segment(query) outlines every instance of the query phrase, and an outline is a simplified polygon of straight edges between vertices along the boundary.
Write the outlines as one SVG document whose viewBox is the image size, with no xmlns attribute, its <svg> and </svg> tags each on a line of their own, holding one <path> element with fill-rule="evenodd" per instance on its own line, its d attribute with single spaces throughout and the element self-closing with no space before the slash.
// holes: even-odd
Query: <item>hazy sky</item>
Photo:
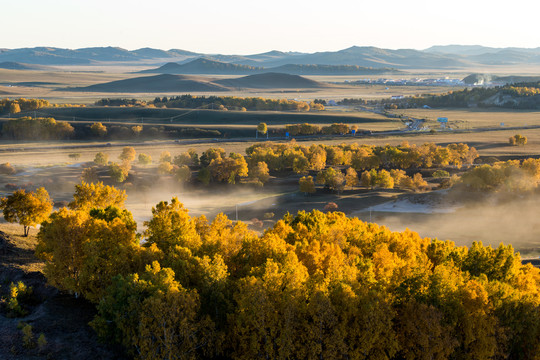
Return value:
<svg viewBox="0 0 540 360">
<path fill-rule="evenodd" d="M 143 47 L 166 49 L 174 48 L 209 53 L 240 54 L 258 53 L 273 50 L 310 52 L 342 49 L 353 45 L 389 48 L 408 48 L 423 49 L 433 45 L 460 44 L 476 44 L 498 47 L 540 47 L 537 25 L 540 3 L 534 0 L 515 0 L 511 1 L 459 0 L 446 1 L 428 0 L 380 0 L 376 1 L 266 0 L 160 0 L 156 1 L 120 0 L 1 0 L 0 48 L 12 48 L 42 46 L 77 48 L 96 46 L 117 46 L 132 50 Z"/>
</svg>

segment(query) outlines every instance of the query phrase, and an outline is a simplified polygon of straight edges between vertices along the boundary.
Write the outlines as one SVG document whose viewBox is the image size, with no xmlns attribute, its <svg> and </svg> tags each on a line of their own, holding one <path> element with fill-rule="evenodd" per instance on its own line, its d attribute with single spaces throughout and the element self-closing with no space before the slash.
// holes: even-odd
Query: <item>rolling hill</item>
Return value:
<svg viewBox="0 0 540 360">
<path fill-rule="evenodd" d="M 221 79 L 214 82 L 231 88 L 251 88 L 255 89 L 276 88 L 284 89 L 315 88 L 329 87 L 329 85 L 302 77 L 303 76 L 279 73 L 265 73 L 261 74 L 256 74 L 234 79 Z"/>
<path fill-rule="evenodd" d="M 245 89 L 268 89 L 272 88 L 291 89 L 319 88 L 331 86 L 326 84 L 307 79 L 296 75 L 273 73 L 265 73 L 230 79 L 213 80 L 208 78 L 189 75 L 163 74 L 152 76 L 145 76 L 99 84 L 92 85 L 87 87 L 71 88 L 60 88 L 56 90 L 65 91 L 102 92 L 116 93 L 176 93 L 199 92 L 215 92 L 228 91 L 240 88 Z"/>
<path fill-rule="evenodd" d="M 44 70 L 48 69 L 48 68 L 44 66 L 28 64 L 17 62 L 5 61 L 7 62 L 1 62 L 0 65 L 0 69 L 17 70 Z"/>
<path fill-rule="evenodd" d="M 181 64 L 170 62 L 156 69 L 152 69 L 140 71 L 140 73 L 150 73 L 173 74 L 246 74 L 263 71 L 263 67 L 258 67 L 229 63 L 202 58 L 198 58 L 194 60 L 183 64 Z"/>
<path fill-rule="evenodd" d="M 59 90 L 95 92 L 126 93 L 141 93 L 145 92 L 150 93 L 157 92 L 161 93 L 178 92 L 216 92 L 227 91 L 228 88 L 210 81 L 201 77 L 169 74 L 161 74 L 163 75 L 147 76 L 92 85 L 87 87 L 76 88 L 58 89 Z"/>
</svg>

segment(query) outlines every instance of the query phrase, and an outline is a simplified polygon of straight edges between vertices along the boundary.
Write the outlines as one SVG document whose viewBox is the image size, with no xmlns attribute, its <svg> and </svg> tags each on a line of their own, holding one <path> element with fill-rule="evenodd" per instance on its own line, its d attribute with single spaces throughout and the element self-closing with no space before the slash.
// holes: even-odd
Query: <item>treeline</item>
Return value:
<svg viewBox="0 0 540 360">
<path fill-rule="evenodd" d="M 350 133 L 354 128 L 355 132 L 359 127 L 353 124 L 350 128 L 348 125 L 341 123 L 335 123 L 331 125 L 322 127 L 314 124 L 302 123 L 304 124 L 289 124 L 285 126 L 285 132 L 288 132 L 290 136 L 305 135 L 314 135 L 318 134 L 333 135 L 341 135 Z"/>
<path fill-rule="evenodd" d="M 5 99 L 0 99 L 0 113 L 10 113 L 14 114 L 22 111 L 26 111 L 37 110 L 41 108 L 48 107 L 51 105 L 47 100 L 39 99 L 30 99 L 20 98 L 11 100 L 7 98 L 3 98 Z"/>
<path fill-rule="evenodd" d="M 450 165 L 460 167 L 464 164 L 471 164 L 478 156 L 476 149 L 465 144 L 451 144 L 445 147 L 439 146 L 432 143 L 428 143 L 418 146 L 405 142 L 398 146 L 387 145 L 383 146 L 360 145 L 356 143 L 337 145 L 312 145 L 308 147 L 291 142 L 286 144 L 276 144 L 268 142 L 255 144 L 247 148 L 248 162 L 255 163 L 261 161 L 267 163 L 270 170 L 278 172 L 292 170 L 298 173 L 302 173 L 308 170 L 321 170 L 328 166 L 352 166 L 356 171 L 383 168 L 389 169 L 393 168 L 398 169 L 442 167 Z"/>
<path fill-rule="evenodd" d="M 99 122 L 88 125 L 76 123 L 71 124 L 65 121 L 58 121 L 53 118 L 37 118 L 24 117 L 16 119 L 8 120 L 2 122 L 2 128 L 1 132 L 4 139 L 23 140 L 52 140 L 73 139 L 84 140 L 88 139 L 115 140 L 156 139 L 161 138 L 165 139 L 190 138 L 213 138 L 222 136 L 221 132 L 217 130 L 197 128 L 196 127 L 184 128 L 175 128 L 163 126 L 148 126 L 136 125 L 132 126 L 120 125 L 105 125 Z"/>
<path fill-rule="evenodd" d="M 178 199 L 159 203 L 152 211 L 152 218 L 144 224 L 146 230 L 139 235 L 131 213 L 124 209 L 125 193 L 100 185 L 78 185 L 70 206 L 55 212 L 40 227 L 36 252 L 45 263 L 44 271 L 49 283 L 62 290 L 81 295 L 96 305 L 99 313 L 90 324 L 104 341 L 122 344 L 128 353 L 138 359 L 257 359 L 503 359 L 535 359 L 540 346 L 540 270 L 530 265 L 523 265 L 511 246 L 501 245 L 495 249 L 475 242 L 470 248 L 455 246 L 453 242 L 420 237 L 412 231 L 391 232 L 387 228 L 346 217 L 343 213 L 299 212 L 296 216 L 288 214 L 261 235 L 251 232 L 243 222 L 234 223 L 221 213 L 211 222 L 203 216 L 191 217 Z"/>
<path fill-rule="evenodd" d="M 469 189 L 479 191 L 491 191 L 524 192 L 536 190 L 540 184 L 540 159 L 530 158 L 522 161 L 518 160 L 511 160 L 504 162 L 497 162 L 492 165 L 487 164 L 470 169 L 461 176 L 461 184 Z"/>
<path fill-rule="evenodd" d="M 156 107 L 161 106 L 169 108 L 189 108 L 193 109 L 197 108 L 214 109 L 247 110 L 294 111 L 310 111 L 310 106 L 307 102 L 283 99 L 271 99 L 256 97 L 249 97 L 245 98 L 228 96 L 203 96 L 181 95 L 182 96 L 171 97 L 155 98 L 153 103 Z M 323 104 L 313 104 L 315 110 L 324 110 Z"/>
<path fill-rule="evenodd" d="M 309 103 L 301 101 L 282 99 L 271 99 L 256 97 L 250 97 L 246 98 L 229 96 L 193 96 L 188 94 L 174 97 L 156 97 L 153 101 L 147 102 L 143 100 L 131 99 L 116 99 L 106 98 L 96 101 L 94 105 L 101 106 L 122 106 L 131 107 L 135 106 L 146 107 L 157 107 L 176 108 L 199 109 L 230 110 L 244 111 L 248 110 L 253 111 L 301 111 L 303 112 L 312 110 L 319 111 L 324 110 L 324 105 L 318 102 L 313 102 Z"/>
<path fill-rule="evenodd" d="M 540 95 L 540 83 L 517 83 L 517 84 L 493 87 L 477 87 L 470 89 L 466 89 L 459 91 L 451 91 L 445 94 L 439 95 L 428 95 L 408 97 L 403 99 L 395 100 L 385 99 L 384 103 L 387 108 L 399 108 L 418 107 L 426 105 L 433 107 L 468 107 L 472 106 L 485 107 L 497 107 L 527 109 L 536 109 L 540 104 L 540 100 L 537 95 Z M 497 100 L 492 100 L 495 96 Z"/>
<path fill-rule="evenodd" d="M 61 121 L 57 121 L 53 118 L 37 118 L 24 117 L 3 122 L 2 127 L 2 137 L 7 139 L 22 140 L 58 140 L 71 138 L 74 134 L 74 128 L 67 122 Z"/>
</svg>

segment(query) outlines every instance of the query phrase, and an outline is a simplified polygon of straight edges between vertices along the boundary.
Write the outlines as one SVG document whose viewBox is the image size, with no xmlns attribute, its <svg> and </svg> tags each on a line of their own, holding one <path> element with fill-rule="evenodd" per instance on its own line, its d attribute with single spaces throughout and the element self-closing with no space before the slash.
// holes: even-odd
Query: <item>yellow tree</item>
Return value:
<svg viewBox="0 0 540 360">
<path fill-rule="evenodd" d="M 5 220 L 11 223 L 17 222 L 23 226 L 23 230 L 24 236 L 28 236 L 30 227 L 33 227 L 47 219 L 52 210 L 53 205 L 48 193 L 44 188 L 38 188 L 35 193 L 33 192 L 27 192 L 23 189 L 18 190 L 6 198 L 0 199 L 0 208 L 3 209 L 3 213 Z"/>
<path fill-rule="evenodd" d="M 350 167 L 348 169 L 347 167 L 345 178 L 346 185 L 352 188 L 353 187 L 358 185 L 359 183 L 358 175 L 354 168 Z"/>
<path fill-rule="evenodd" d="M 188 215 L 188 211 L 178 199 L 177 197 L 173 197 L 170 202 L 163 201 L 152 208 L 152 219 L 143 223 L 147 228 L 144 234 L 147 239 L 147 247 L 155 243 L 159 249 L 165 252 L 177 246 L 186 247 L 192 250 L 197 250 L 201 245 L 201 239 L 196 230 L 196 225 L 192 218 Z"/>
<path fill-rule="evenodd" d="M 101 152 L 98 152 L 95 157 L 94 160 L 94 162 L 98 165 L 107 165 L 109 161 L 109 155 L 105 153 Z"/>
<path fill-rule="evenodd" d="M 262 184 L 266 183 L 269 179 L 269 172 L 268 165 L 263 161 L 259 161 L 256 166 L 249 170 L 249 176 L 253 178 L 258 180 Z"/>
<path fill-rule="evenodd" d="M 119 190 L 111 186 L 105 186 L 102 182 L 94 183 L 89 183 L 83 182 L 75 186 L 74 200 L 68 204 L 70 209 L 88 211 L 93 208 L 104 208 L 111 206 L 122 208 L 124 207 L 124 203 L 127 197 L 124 190 Z"/>
<path fill-rule="evenodd" d="M 315 184 L 312 176 L 303 176 L 299 181 L 299 183 L 300 191 L 306 194 L 311 194 L 316 192 Z"/>
<path fill-rule="evenodd" d="M 119 157 L 120 160 L 130 162 L 134 160 L 136 155 L 136 152 L 134 148 L 132 147 L 124 147 Z"/>
<path fill-rule="evenodd" d="M 49 282 L 58 288 L 82 295 L 90 301 L 97 302 L 104 294 L 105 290 L 111 283 L 113 277 L 119 274 L 128 274 L 136 270 L 134 266 L 139 244 L 136 234 L 136 224 L 128 211 L 108 206 L 106 209 L 95 209 L 89 212 L 68 210 L 64 208 L 57 212 L 53 213 L 49 219 L 43 223 L 38 236 L 38 244 L 36 248 L 36 254 L 45 261 L 45 274 Z"/>
<path fill-rule="evenodd" d="M 107 132 L 107 127 L 100 122 L 98 122 L 93 124 L 90 127 L 91 132 L 94 136 L 102 138 L 106 136 Z"/>
</svg>

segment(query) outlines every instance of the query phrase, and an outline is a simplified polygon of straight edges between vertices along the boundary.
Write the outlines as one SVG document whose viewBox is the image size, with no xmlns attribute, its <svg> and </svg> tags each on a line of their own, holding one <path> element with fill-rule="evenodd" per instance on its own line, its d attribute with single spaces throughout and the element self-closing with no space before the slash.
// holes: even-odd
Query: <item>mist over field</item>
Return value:
<svg viewBox="0 0 540 360">
<path fill-rule="evenodd" d="M 395 231 L 402 231 L 407 228 L 418 233 L 423 237 L 437 238 L 441 240 L 450 240 L 461 246 L 470 246 L 473 241 L 481 241 L 485 245 L 496 247 L 501 243 L 512 246 L 526 256 L 536 256 L 540 254 L 540 216 L 540 194 L 516 194 L 508 195 L 492 194 L 473 201 L 469 200 L 459 205 L 451 204 L 452 210 L 447 213 L 426 214 L 420 213 L 398 214 L 383 213 L 376 215 L 375 219 L 379 224 L 384 225 Z"/>
</svg>

